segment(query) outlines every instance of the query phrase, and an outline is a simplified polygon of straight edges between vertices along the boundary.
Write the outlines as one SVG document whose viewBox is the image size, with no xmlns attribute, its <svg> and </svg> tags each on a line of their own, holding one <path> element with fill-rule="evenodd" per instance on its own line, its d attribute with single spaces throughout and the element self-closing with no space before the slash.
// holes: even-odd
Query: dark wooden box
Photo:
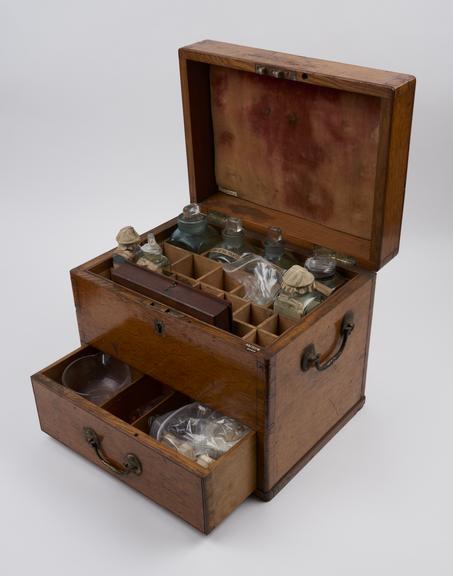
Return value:
<svg viewBox="0 0 453 576">
<path fill-rule="evenodd" d="M 164 246 L 177 277 L 232 303 L 234 333 L 230 333 L 175 310 L 111 281 L 112 251 L 102 255 L 71 271 L 82 348 L 32 377 L 42 429 L 98 465 L 105 466 L 83 436 L 85 427 L 94 429 L 108 462 L 124 472 L 120 462 L 131 452 L 141 461 L 142 473 L 121 475 L 122 480 L 207 533 L 253 492 L 266 501 L 273 497 L 363 405 L 376 270 L 398 253 L 415 84 L 411 76 L 208 41 L 204 41 L 179 50 L 191 201 L 200 203 L 203 211 L 214 210 L 241 217 L 252 239 L 264 235 L 268 226 L 280 225 L 289 244 L 303 255 L 316 243 L 354 257 L 356 265 L 343 268 L 348 281 L 298 323 L 275 315 L 271 309 L 248 304 L 242 298 L 240 286 L 231 283 L 217 264 L 164 243 L 177 220 L 163 224 L 153 231 Z M 188 396 L 238 419 L 253 431 L 207 471 L 152 439 L 146 432 L 146 416 L 131 417 L 136 403 L 148 402 L 151 410 L 181 405 Z M 136 371 L 133 386 L 105 405 L 96 406 L 61 385 L 61 372 L 70 361 L 94 347 L 130 364 Z M 312 345 L 323 364 L 343 347 L 341 356 L 325 370 L 318 370 L 313 362 L 304 364 Z M 355 325 L 346 342 L 348 323 Z"/>
</svg>

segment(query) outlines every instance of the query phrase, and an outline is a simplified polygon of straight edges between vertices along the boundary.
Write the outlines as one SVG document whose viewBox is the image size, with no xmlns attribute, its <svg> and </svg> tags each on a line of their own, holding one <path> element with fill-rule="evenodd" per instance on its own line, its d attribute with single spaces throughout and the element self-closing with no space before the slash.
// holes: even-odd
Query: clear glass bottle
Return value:
<svg viewBox="0 0 453 576">
<path fill-rule="evenodd" d="M 163 253 L 162 247 L 158 244 L 153 233 L 148 233 L 147 238 L 147 243 L 141 246 L 142 254 L 142 259 L 147 261 L 154 265 L 158 270 L 162 270 L 168 268 L 170 263 L 167 257 Z"/>
<path fill-rule="evenodd" d="M 209 258 L 222 263 L 231 263 L 238 259 L 238 257 L 245 253 L 252 253 L 253 251 L 249 245 L 245 242 L 245 233 L 240 219 L 235 217 L 227 217 L 222 233 L 223 240 L 209 252 L 208 256 Z"/>
<path fill-rule="evenodd" d="M 289 252 L 285 250 L 281 228 L 277 227 L 269 227 L 267 233 L 267 237 L 264 241 L 264 257 L 271 262 L 286 270 L 297 263 L 296 258 Z"/>
<path fill-rule="evenodd" d="M 283 275 L 281 287 L 280 291 L 274 303 L 274 312 L 293 318 L 297 320 L 306 315 L 324 300 L 322 294 L 315 290 L 314 285 L 315 279 L 312 273 L 302 266 L 294 265 Z"/>
<path fill-rule="evenodd" d="M 200 212 L 200 208 L 198 204 L 193 203 L 188 205 L 183 208 L 183 212 L 178 216 L 177 228 L 167 242 L 196 253 L 201 253 L 208 250 L 217 244 L 220 240 L 219 234 L 213 227 L 208 224 L 207 216 Z"/>
<path fill-rule="evenodd" d="M 305 262 L 305 267 L 314 275 L 315 279 L 323 284 L 332 290 L 334 290 L 346 282 L 346 278 L 342 274 L 337 271 L 336 266 L 337 262 L 336 258 L 336 254 L 334 251 L 324 247 L 316 246 L 313 250 L 313 254 Z"/>
</svg>

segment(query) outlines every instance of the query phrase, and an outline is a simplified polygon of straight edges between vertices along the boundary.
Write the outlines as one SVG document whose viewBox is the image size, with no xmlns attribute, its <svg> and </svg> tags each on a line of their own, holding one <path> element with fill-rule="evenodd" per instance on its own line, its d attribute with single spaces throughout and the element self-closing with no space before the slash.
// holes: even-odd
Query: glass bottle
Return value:
<svg viewBox="0 0 453 576">
<path fill-rule="evenodd" d="M 244 253 L 253 251 L 245 241 L 245 233 L 240 219 L 235 217 L 227 217 L 222 233 L 223 240 L 209 252 L 208 256 L 209 258 L 222 263 L 230 263 L 235 261 Z"/>
<path fill-rule="evenodd" d="M 293 318 L 297 320 L 306 315 L 324 300 L 322 294 L 315 290 L 314 285 L 315 279 L 312 273 L 302 266 L 294 265 L 283 275 L 281 287 L 280 291 L 274 303 L 274 312 Z"/>
<path fill-rule="evenodd" d="M 148 233 L 147 238 L 147 243 L 141 246 L 142 253 L 142 257 L 140 260 L 145 260 L 155 266 L 158 270 L 162 270 L 169 267 L 169 260 L 163 253 L 162 247 L 158 244 L 153 233 Z M 140 265 L 140 261 L 136 262 Z"/>
<path fill-rule="evenodd" d="M 221 229 L 223 229 L 224 226 L 227 219 L 227 215 L 222 212 L 214 210 L 208 210 L 207 217 L 209 225 L 210 224 Z"/>
<path fill-rule="evenodd" d="M 286 251 L 283 240 L 281 227 L 269 227 L 267 233 L 267 237 L 264 241 L 264 257 L 271 262 L 284 269 L 288 269 L 297 263 L 296 258 L 291 253 Z"/>
<path fill-rule="evenodd" d="M 113 267 L 117 267 L 126 262 L 136 262 L 141 257 L 142 253 L 140 246 L 140 236 L 132 226 L 126 226 L 119 231 L 116 237 L 118 245 L 113 254 Z"/>
<path fill-rule="evenodd" d="M 334 290 L 346 282 L 346 278 L 336 270 L 336 253 L 332 250 L 319 246 L 313 248 L 313 254 L 305 262 L 305 267 L 314 275 L 315 279 L 332 290 Z"/>
<path fill-rule="evenodd" d="M 183 208 L 183 212 L 179 215 L 177 223 L 177 228 L 173 233 L 168 241 L 170 243 L 190 251 L 197 253 L 201 253 L 210 249 L 220 241 L 220 237 L 217 231 L 213 227 L 208 224 L 207 216 L 200 212 L 200 208 L 198 204 L 193 203 L 188 205 Z"/>
</svg>

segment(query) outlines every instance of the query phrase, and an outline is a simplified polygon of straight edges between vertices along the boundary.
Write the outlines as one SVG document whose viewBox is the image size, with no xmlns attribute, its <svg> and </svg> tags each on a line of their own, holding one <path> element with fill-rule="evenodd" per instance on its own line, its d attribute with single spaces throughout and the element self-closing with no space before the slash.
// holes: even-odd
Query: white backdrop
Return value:
<svg viewBox="0 0 453 576">
<path fill-rule="evenodd" d="M 0 79 L 1 317 L 2 381 L 0 423 L 1 464 L 0 563 L 4 575 L 57 575 L 150 573 L 223 575 L 243 573 L 329 575 L 432 574 L 450 576 L 453 572 L 451 550 L 453 498 L 451 403 L 453 399 L 451 370 L 452 198 L 450 182 L 453 151 L 452 13 L 449 1 L 311 1 L 247 2 L 78 0 L 0 0 Z M 188 192 L 177 55 L 177 47 L 207 38 L 416 74 L 417 88 L 402 240 L 399 256 L 379 273 L 367 383 L 367 404 L 357 417 L 268 505 L 251 498 L 207 538 L 40 433 L 28 376 L 79 345 L 68 270 L 111 247 L 116 230 L 131 222 L 140 232 L 175 215 L 188 198 Z"/>
</svg>

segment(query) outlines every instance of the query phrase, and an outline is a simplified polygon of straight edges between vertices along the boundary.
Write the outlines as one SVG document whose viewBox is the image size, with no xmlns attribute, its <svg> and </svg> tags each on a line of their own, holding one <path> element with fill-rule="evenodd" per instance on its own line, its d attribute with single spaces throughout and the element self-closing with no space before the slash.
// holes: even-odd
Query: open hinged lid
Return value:
<svg viewBox="0 0 453 576">
<path fill-rule="evenodd" d="M 354 257 L 361 266 L 376 270 L 397 254 L 399 244 L 415 84 L 412 76 L 255 49 L 207 40 L 179 50 L 191 200 L 202 204 L 203 210 L 214 209 L 241 217 L 245 226 L 262 233 L 271 225 L 280 225 L 287 241 L 298 245 L 320 244 Z"/>
</svg>

